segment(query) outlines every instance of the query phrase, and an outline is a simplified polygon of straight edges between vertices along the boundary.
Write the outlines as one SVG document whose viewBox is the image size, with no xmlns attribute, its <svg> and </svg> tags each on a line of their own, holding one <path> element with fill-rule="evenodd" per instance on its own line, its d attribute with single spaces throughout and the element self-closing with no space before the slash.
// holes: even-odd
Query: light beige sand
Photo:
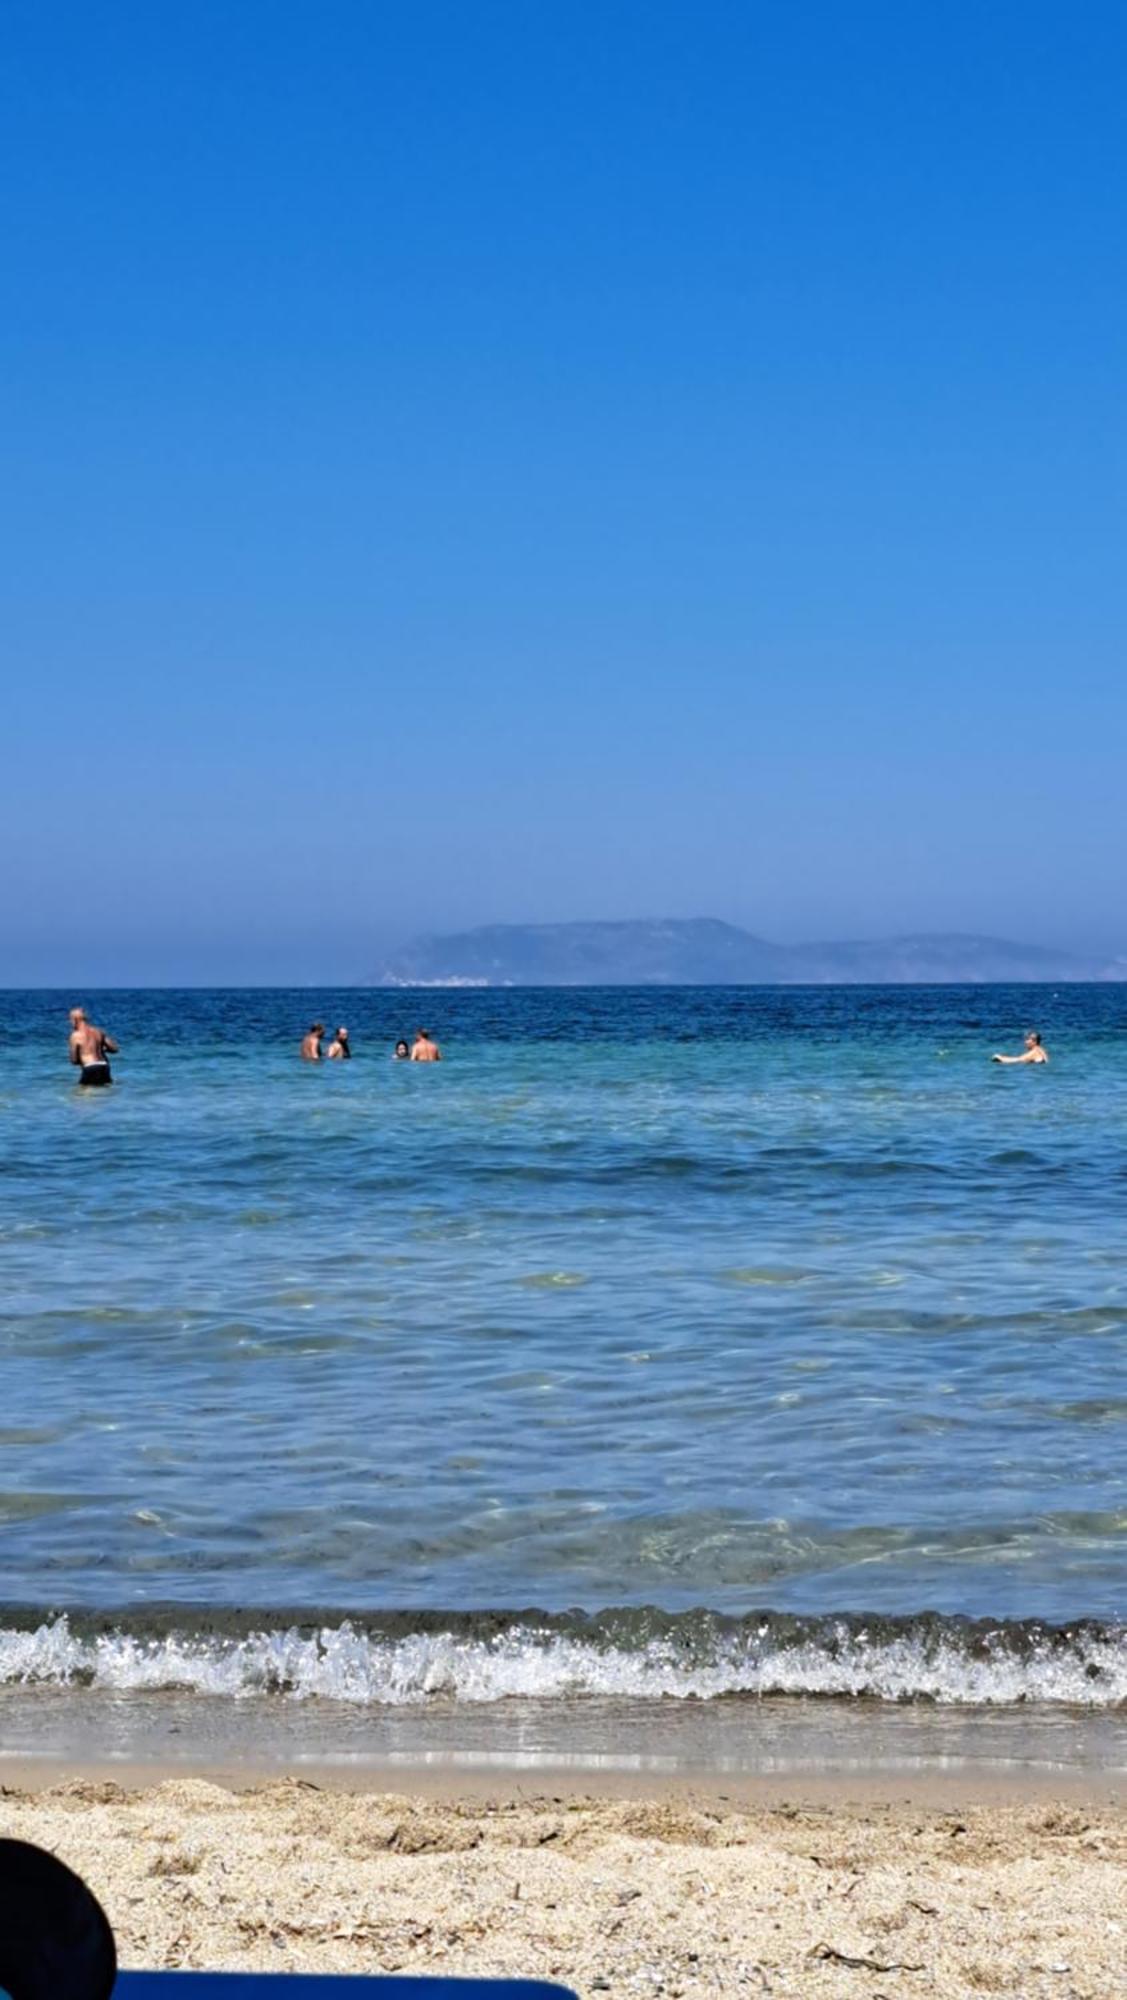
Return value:
<svg viewBox="0 0 1127 2000">
<path fill-rule="evenodd" d="M 687 1798 L 479 1797 L 456 1799 L 353 1792 L 289 1780 L 238 1791 L 183 1777 L 135 1792 L 95 1779 L 0 1793 L 2 1831 L 53 1848 L 91 1883 L 110 1914 L 125 1965 L 554 1976 L 590 1993 L 650 1996 L 801 1995 L 811 2000 L 1020 1994 L 1026 2000 L 1121 2000 L 1127 1989 L 1127 1810 L 1111 1800 L 974 1804 L 961 1812 L 899 1803 L 693 1804 Z"/>
</svg>

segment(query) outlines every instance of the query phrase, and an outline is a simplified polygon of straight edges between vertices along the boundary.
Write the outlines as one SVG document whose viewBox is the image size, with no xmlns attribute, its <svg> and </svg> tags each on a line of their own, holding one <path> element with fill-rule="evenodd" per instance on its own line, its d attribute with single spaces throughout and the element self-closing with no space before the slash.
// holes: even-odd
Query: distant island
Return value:
<svg viewBox="0 0 1127 2000">
<path fill-rule="evenodd" d="M 812 984 L 949 984 L 1119 981 L 1127 979 L 1127 958 L 1094 957 L 974 935 L 922 934 L 871 941 L 776 945 L 722 920 L 701 918 L 486 926 L 460 933 L 422 938 L 395 954 L 374 983 L 398 987 Z"/>
</svg>

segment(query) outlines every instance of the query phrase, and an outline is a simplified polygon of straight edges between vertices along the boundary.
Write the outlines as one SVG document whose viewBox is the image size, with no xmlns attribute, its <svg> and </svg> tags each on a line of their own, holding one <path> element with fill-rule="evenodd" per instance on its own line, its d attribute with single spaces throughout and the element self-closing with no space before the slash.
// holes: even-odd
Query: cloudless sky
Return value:
<svg viewBox="0 0 1127 2000">
<path fill-rule="evenodd" d="M 1124 447 L 1127 424 L 1127 11 L 1083 1 L 551 0 L 13 0 L 0 53 L 5 305 L 0 320 L 5 731 L 0 983 L 363 979 L 397 936 L 485 921 L 712 914 L 783 940 L 948 927 L 1103 949 L 1126 949 Z"/>
</svg>

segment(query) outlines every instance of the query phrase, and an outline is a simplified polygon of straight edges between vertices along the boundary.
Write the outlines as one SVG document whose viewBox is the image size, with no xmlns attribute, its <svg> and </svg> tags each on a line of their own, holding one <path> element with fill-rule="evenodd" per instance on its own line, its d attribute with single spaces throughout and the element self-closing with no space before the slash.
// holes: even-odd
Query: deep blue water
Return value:
<svg viewBox="0 0 1127 2000">
<path fill-rule="evenodd" d="M 0 995 L 0 1244 L 5 1282 L 0 1310 L 0 1599 L 36 1607 L 441 1608 L 655 1606 L 968 1613 L 996 1618 L 1115 1618 L 1124 1609 L 1127 1433 L 1127 987 L 1092 988 L 23 994 Z M 112 1092 L 80 1093 L 66 1064 L 66 1007 L 79 996 L 122 1043 Z M 355 1060 L 312 1070 L 296 1058 L 311 1013 L 351 1028 Z M 987 1058 L 1038 1024 L 1053 1054 L 1048 1071 L 999 1071 Z M 422 1018 L 443 1040 L 441 1067 L 394 1065 L 390 1047 Z"/>
</svg>

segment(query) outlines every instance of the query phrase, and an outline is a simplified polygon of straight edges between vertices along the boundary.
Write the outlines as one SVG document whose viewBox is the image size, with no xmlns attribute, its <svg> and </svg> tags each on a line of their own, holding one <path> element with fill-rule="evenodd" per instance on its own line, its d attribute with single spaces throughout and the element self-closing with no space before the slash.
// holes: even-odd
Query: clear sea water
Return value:
<svg viewBox="0 0 1127 2000">
<path fill-rule="evenodd" d="M 0 1680 L 252 1692 L 288 1690 L 387 1704 L 450 1698 L 837 1692 L 978 1702 L 1038 1699 L 1112 1705 L 1127 1700 L 1127 1238 L 1127 987 L 10 994 L 0 995 L 0 1251 L 0 1524 Z M 66 1008 L 79 997 L 121 1043 L 113 1091 L 82 1093 L 66 1063 Z M 312 1015 L 350 1026 L 356 1059 L 316 1069 L 296 1057 Z M 1053 1054 L 1047 1071 L 999 1070 L 987 1058 L 1038 1025 Z M 442 1066 L 395 1065 L 390 1049 L 422 1019 L 443 1041 Z"/>
</svg>

